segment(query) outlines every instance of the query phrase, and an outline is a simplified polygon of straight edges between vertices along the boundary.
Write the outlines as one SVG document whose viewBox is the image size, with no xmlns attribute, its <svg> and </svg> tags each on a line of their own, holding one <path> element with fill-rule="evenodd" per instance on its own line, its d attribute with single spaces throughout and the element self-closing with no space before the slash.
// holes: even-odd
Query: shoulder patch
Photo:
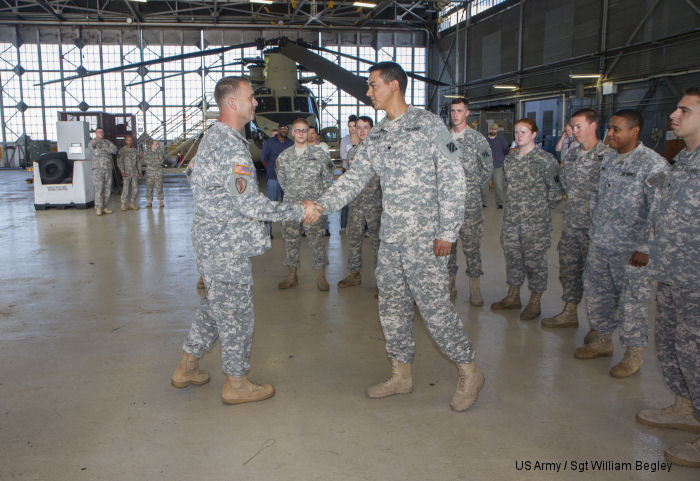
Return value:
<svg viewBox="0 0 700 481">
<path fill-rule="evenodd" d="M 237 178 L 235 181 L 235 185 L 237 190 L 239 194 L 241 194 L 245 191 L 247 186 L 247 182 L 245 179 L 241 178 Z"/>
<path fill-rule="evenodd" d="M 235 164 L 234 167 L 234 174 L 251 176 L 250 175 L 250 167 L 245 165 L 239 164 Z"/>
</svg>

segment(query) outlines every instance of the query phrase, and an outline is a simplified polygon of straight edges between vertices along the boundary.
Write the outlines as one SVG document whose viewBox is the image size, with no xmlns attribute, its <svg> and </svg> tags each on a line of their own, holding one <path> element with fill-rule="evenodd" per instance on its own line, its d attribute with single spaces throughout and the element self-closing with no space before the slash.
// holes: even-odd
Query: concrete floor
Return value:
<svg viewBox="0 0 700 481">
<path fill-rule="evenodd" d="M 203 358 L 202 366 L 213 374 L 209 385 L 177 390 L 168 381 L 181 356 L 181 348 L 199 299 L 194 286 L 198 278 L 190 242 L 191 194 L 183 176 L 165 176 L 166 209 L 119 212 L 116 194 L 111 198 L 112 216 L 96 217 L 93 210 L 33 211 L 33 188 L 24 181 L 31 175 L 20 171 L 0 171 L 0 283 L 0 414 L 0 479 L 47 480 L 446 480 L 657 480 L 698 480 L 698 471 L 673 465 L 670 472 L 635 471 L 636 462 L 662 462 L 664 446 L 692 439 L 690 434 L 638 426 L 633 419 L 638 408 L 670 404 L 673 395 L 664 387 L 653 349 L 645 350 L 642 373 L 621 381 L 609 377 L 608 370 L 623 354 L 616 343 L 616 357 L 585 361 L 574 360 L 573 353 L 587 331 L 587 321 L 578 330 L 543 331 L 537 321 L 519 322 L 517 312 L 493 313 L 489 307 L 469 308 L 465 273 L 459 272 L 457 306 L 477 350 L 477 361 L 488 379 L 476 405 L 465 413 L 453 413 L 448 406 L 456 384 L 456 370 L 431 341 L 421 320 L 416 323 L 417 350 L 414 365 L 415 393 L 382 400 L 367 400 L 363 390 L 390 372 L 379 324 L 371 269 L 365 269 L 363 286 L 340 291 L 334 286 L 345 274 L 344 235 L 333 234 L 329 242 L 329 294 L 316 290 L 308 246 L 303 246 L 299 288 L 279 292 L 276 285 L 284 276 L 283 243 L 276 223 L 272 250 L 254 260 L 256 311 L 251 380 L 274 383 L 277 393 L 269 401 L 239 406 L 224 406 L 219 398 L 224 380 L 218 346 Z M 504 258 L 498 240 L 502 212 L 488 207 L 485 225 L 483 295 L 488 304 L 505 294 Z M 545 314 L 558 313 L 560 290 L 556 249 L 550 249 L 550 287 L 542 301 Z M 632 462 L 632 471 L 572 471 L 571 461 Z M 560 473 L 515 469 L 523 461 L 563 463 Z M 554 246 L 561 230 L 561 207 L 555 214 Z"/>
</svg>

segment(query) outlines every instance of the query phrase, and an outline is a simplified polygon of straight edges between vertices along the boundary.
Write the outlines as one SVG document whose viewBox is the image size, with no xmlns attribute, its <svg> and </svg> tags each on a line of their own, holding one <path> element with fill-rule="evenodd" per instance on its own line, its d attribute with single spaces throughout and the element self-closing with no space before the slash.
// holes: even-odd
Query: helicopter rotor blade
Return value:
<svg viewBox="0 0 700 481">
<path fill-rule="evenodd" d="M 367 87 L 367 80 L 342 68 L 330 61 L 300 45 L 293 41 L 282 38 L 279 43 L 279 52 L 320 76 L 342 90 L 353 96 L 362 102 L 367 105 L 372 105 L 370 98 L 366 95 Z"/>
<path fill-rule="evenodd" d="M 301 45 L 306 48 L 313 49 L 329 53 L 360 62 L 371 65 L 377 64 L 375 62 L 359 57 L 328 49 L 327 48 L 313 45 L 311 44 L 305 43 Z M 406 72 L 407 76 L 412 78 L 418 80 L 425 82 L 432 85 L 441 86 L 448 86 L 450 85 L 439 81 L 410 72 Z"/>
<path fill-rule="evenodd" d="M 65 81 L 69 81 L 81 78 L 133 69 L 145 66 L 192 58 L 196 58 L 205 56 L 214 55 L 238 48 L 256 47 L 259 42 L 250 42 L 241 44 L 182 54 L 145 61 L 86 73 L 82 75 L 77 75 L 69 77 L 46 81 L 35 84 L 35 86 L 41 86 Z"/>
</svg>

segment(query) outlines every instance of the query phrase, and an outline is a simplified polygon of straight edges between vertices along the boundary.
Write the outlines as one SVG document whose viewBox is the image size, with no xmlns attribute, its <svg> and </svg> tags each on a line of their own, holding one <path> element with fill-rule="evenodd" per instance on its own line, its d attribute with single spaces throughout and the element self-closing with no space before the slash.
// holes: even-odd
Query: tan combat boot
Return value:
<svg viewBox="0 0 700 481">
<path fill-rule="evenodd" d="M 605 356 L 609 357 L 613 355 L 613 350 L 612 333 L 604 334 L 600 334 L 595 340 L 576 349 L 574 354 L 577 359 L 591 359 Z"/>
<path fill-rule="evenodd" d="M 361 275 L 359 271 L 351 271 L 350 274 L 340 281 L 339 281 L 337 285 L 339 288 L 343 288 L 361 285 Z"/>
<path fill-rule="evenodd" d="M 106 207 L 104 207 L 102 208 L 103 214 L 111 214 L 114 212 Z"/>
<path fill-rule="evenodd" d="M 525 309 L 521 312 L 520 316 L 520 320 L 532 320 L 538 317 L 541 313 L 541 301 L 542 293 L 531 291 L 531 295 L 527 305 Z"/>
<path fill-rule="evenodd" d="M 222 399 L 223 403 L 231 405 L 236 404 L 259 401 L 267 399 L 273 396 L 275 392 L 274 387 L 269 384 L 258 385 L 251 382 L 245 376 L 237 377 L 227 375 L 227 380 L 222 390 Z"/>
<path fill-rule="evenodd" d="M 122 211 L 126 211 L 127 209 L 127 207 L 125 203 L 121 203 L 120 210 Z"/>
<path fill-rule="evenodd" d="M 611 368 L 609 372 L 612 377 L 623 378 L 631 376 L 639 371 L 643 363 L 642 353 L 643 347 L 627 347 L 624 355 L 620 362 Z"/>
<path fill-rule="evenodd" d="M 451 300 L 455 299 L 457 295 L 456 282 L 456 276 L 450 276 L 449 279 L 449 284 L 448 286 Z"/>
<path fill-rule="evenodd" d="M 602 334 L 594 329 L 590 329 L 589 331 L 584 338 L 584 344 L 589 344 L 599 338 Z"/>
<path fill-rule="evenodd" d="M 210 379 L 209 373 L 206 371 L 199 370 L 199 359 L 193 355 L 185 352 L 181 362 L 174 372 L 171 378 L 171 385 L 177 388 L 184 388 L 191 384 L 196 385 L 202 385 L 207 383 Z"/>
<path fill-rule="evenodd" d="M 664 453 L 665 458 L 671 462 L 682 466 L 700 468 L 700 437 L 693 441 L 679 445 L 674 446 L 666 450 Z"/>
<path fill-rule="evenodd" d="M 138 206 L 133 203 L 135 202 L 130 202 L 129 207 L 130 209 L 135 210 L 139 210 L 139 208 Z"/>
<path fill-rule="evenodd" d="M 325 277 L 325 269 L 318 269 L 317 272 L 317 287 L 319 290 L 324 292 L 329 290 L 329 285 Z"/>
<path fill-rule="evenodd" d="M 392 358 L 392 374 L 385 382 L 367 388 L 366 393 L 367 397 L 374 399 L 383 398 L 398 394 L 406 394 L 411 393 L 413 389 L 413 385 L 411 373 L 411 363 L 400 363 Z"/>
<path fill-rule="evenodd" d="M 579 324 L 577 314 L 577 304 L 566 302 L 562 311 L 558 314 L 552 317 L 543 319 L 541 323 L 543 328 L 577 328 Z"/>
<path fill-rule="evenodd" d="M 451 401 L 451 408 L 456 411 L 462 411 L 466 410 L 474 404 L 480 391 L 484 385 L 485 381 L 484 375 L 477 367 L 475 363 L 465 363 L 463 364 L 457 364 L 459 377 L 458 384 L 456 392 Z"/>
<path fill-rule="evenodd" d="M 477 278 L 470 278 L 469 284 L 470 288 L 470 304 L 477 307 L 483 306 L 484 302 L 480 292 L 480 280 L 477 276 Z"/>
<path fill-rule="evenodd" d="M 149 200 L 147 203 L 146 207 L 149 208 L 153 207 L 152 206 L 152 201 Z"/>
<path fill-rule="evenodd" d="M 98 216 L 102 216 L 103 214 L 103 209 L 101 208 L 96 208 L 96 215 Z"/>
<path fill-rule="evenodd" d="M 160 208 L 164 208 L 164 201 L 160 200 L 159 202 L 159 206 Z"/>
<path fill-rule="evenodd" d="M 695 418 L 692 403 L 689 399 L 676 395 L 674 404 L 662 409 L 649 409 L 639 411 L 636 416 L 636 422 L 654 427 L 676 429 L 700 434 L 700 422 Z"/>
<path fill-rule="evenodd" d="M 504 298 L 497 302 L 492 304 L 491 307 L 494 310 L 499 310 L 520 309 L 521 305 L 520 296 L 520 286 L 509 286 L 508 294 Z"/>
<path fill-rule="evenodd" d="M 288 267 L 289 271 L 287 277 L 283 281 L 278 284 L 278 289 L 287 289 L 298 285 L 297 275 L 296 277 L 297 267 Z"/>
<path fill-rule="evenodd" d="M 205 288 L 205 286 L 202 275 L 201 277 L 200 275 L 199 281 L 197 283 L 197 289 L 200 290 L 204 290 Z"/>
</svg>

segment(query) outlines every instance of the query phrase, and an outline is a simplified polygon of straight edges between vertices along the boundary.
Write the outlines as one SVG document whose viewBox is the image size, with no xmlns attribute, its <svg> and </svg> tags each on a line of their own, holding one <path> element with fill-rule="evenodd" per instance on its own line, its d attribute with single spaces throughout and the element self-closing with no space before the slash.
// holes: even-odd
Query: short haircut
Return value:
<svg viewBox="0 0 700 481">
<path fill-rule="evenodd" d="M 361 120 L 367 123 L 368 123 L 372 128 L 374 123 L 372 118 L 368 116 L 361 116 L 356 120 Z"/>
<path fill-rule="evenodd" d="M 685 90 L 684 94 L 690 96 L 695 96 L 700 97 L 700 87 L 692 87 Z"/>
<path fill-rule="evenodd" d="M 394 80 L 398 81 L 399 89 L 404 95 L 407 87 L 407 75 L 401 66 L 394 62 L 386 61 L 373 64 L 368 70 L 370 73 L 378 71 L 384 82 L 389 83 Z"/>
<path fill-rule="evenodd" d="M 579 116 L 584 116 L 589 124 L 598 123 L 598 116 L 596 111 L 592 109 L 588 108 L 584 108 L 576 111 L 572 114 L 571 119 Z M 569 124 L 572 124 L 570 119 Z"/>
<path fill-rule="evenodd" d="M 623 109 L 613 113 L 613 116 L 624 118 L 628 124 L 631 128 L 638 127 L 641 132 L 643 125 L 643 120 L 642 116 L 638 111 L 629 109 Z"/>
<path fill-rule="evenodd" d="M 294 125 L 298 123 L 302 123 L 308 127 L 309 127 L 308 121 L 306 119 L 302 118 L 298 118 L 291 124 Z"/>
<path fill-rule="evenodd" d="M 358 118 L 358 116 L 353 114 L 348 117 L 348 123 L 352 122 L 356 122 Z"/>
<path fill-rule="evenodd" d="M 216 85 L 214 94 L 215 100 L 220 110 L 224 100 L 231 95 L 235 95 L 243 82 L 249 82 L 246 78 L 238 76 L 227 76 L 229 77 L 224 77 L 219 80 Z"/>
<path fill-rule="evenodd" d="M 309 130 L 313 129 L 315 132 L 317 129 L 315 125 L 309 125 L 308 128 Z"/>
<path fill-rule="evenodd" d="M 531 132 L 536 133 L 538 132 L 538 128 L 536 122 L 533 120 L 529 118 L 523 118 L 519 120 L 518 120 L 515 125 L 522 124 L 520 123 L 527 125 Z"/>
<path fill-rule="evenodd" d="M 457 97 L 459 98 L 455 98 L 451 101 L 451 105 L 462 104 L 464 104 L 466 109 L 468 110 L 469 109 L 469 105 L 467 99 L 463 97 Z"/>
</svg>

